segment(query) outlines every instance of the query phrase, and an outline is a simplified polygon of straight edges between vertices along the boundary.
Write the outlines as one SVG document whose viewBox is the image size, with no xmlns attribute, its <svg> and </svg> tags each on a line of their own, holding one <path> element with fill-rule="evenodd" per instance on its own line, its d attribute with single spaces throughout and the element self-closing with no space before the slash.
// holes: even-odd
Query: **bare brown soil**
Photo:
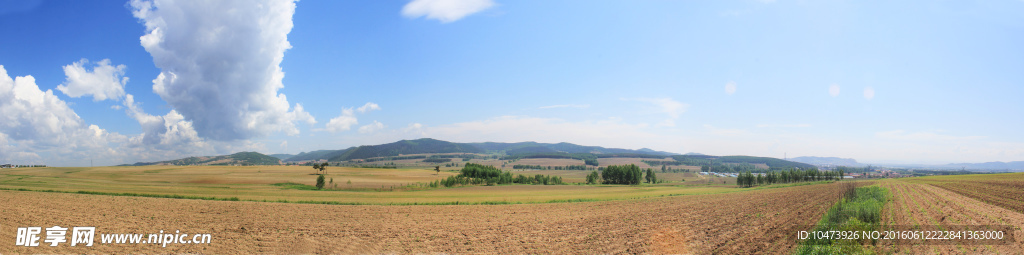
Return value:
<svg viewBox="0 0 1024 255">
<path fill-rule="evenodd" d="M 838 185 L 822 184 L 709 195 L 698 195 L 622 201 L 515 205 L 389 206 L 351 206 L 192 200 L 10 191 L 0 191 L 0 241 L 0 253 L 369 253 L 555 253 L 559 254 L 632 253 L 717 253 L 732 254 L 765 253 L 772 254 L 791 253 L 796 246 L 795 237 L 801 225 L 813 224 L 837 200 Z M 66 244 L 56 247 L 13 247 L 17 227 L 47 226 L 97 226 L 97 233 L 155 233 L 161 230 L 213 234 L 213 244 L 172 244 L 165 248 L 150 244 L 100 244 L 98 236 L 94 247 L 71 247 Z"/>
<path fill-rule="evenodd" d="M 881 185 L 888 188 L 892 195 L 892 199 L 882 212 L 883 223 L 890 225 L 911 226 L 915 225 L 942 226 L 960 226 L 1009 225 L 1015 228 L 1015 242 L 1011 244 L 997 245 L 988 245 L 967 241 L 957 245 L 922 245 L 923 243 L 912 245 L 896 245 L 886 242 L 879 243 L 878 248 L 885 253 L 936 254 L 1020 254 L 1024 253 L 1024 240 L 1021 229 L 1024 224 L 1024 215 L 1010 210 L 982 202 L 932 185 L 899 181 L 888 181 Z"/>
</svg>

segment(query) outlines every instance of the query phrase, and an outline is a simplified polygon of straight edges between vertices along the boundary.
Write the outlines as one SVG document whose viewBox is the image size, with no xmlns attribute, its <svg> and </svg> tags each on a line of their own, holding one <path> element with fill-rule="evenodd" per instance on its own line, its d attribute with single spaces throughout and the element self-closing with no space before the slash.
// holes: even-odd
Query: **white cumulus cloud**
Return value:
<svg viewBox="0 0 1024 255">
<path fill-rule="evenodd" d="M 375 110 L 379 110 L 381 109 L 378 104 L 370 102 L 367 102 L 367 103 L 357 109 L 358 112 L 363 113 Z"/>
<path fill-rule="evenodd" d="M 292 135 L 300 133 L 294 122 L 300 121 L 315 124 L 315 119 L 297 104 L 292 108 L 284 94 L 277 92 L 284 87 L 282 81 L 284 74 L 280 66 L 285 51 L 291 47 L 286 37 L 293 26 L 292 18 L 296 4 L 291 0 L 233 0 L 211 1 L 134 0 L 130 4 L 134 15 L 146 28 L 146 34 L 140 37 L 141 45 L 153 56 L 155 66 L 162 70 L 153 83 L 153 90 L 178 113 L 193 124 L 194 129 L 200 137 L 226 141 L 265 136 L 276 131 Z"/>
<path fill-rule="evenodd" d="M 122 141 L 124 136 L 104 130 L 95 125 L 88 125 L 63 101 L 53 94 L 52 90 L 41 91 L 32 76 L 23 76 L 12 79 L 0 64 L 0 160 L 42 160 L 40 153 L 48 154 L 47 161 L 52 162 L 63 161 L 72 156 L 87 157 L 109 157 L 108 143 Z M 37 161 L 27 162 L 23 163 L 43 163 Z"/>
<path fill-rule="evenodd" d="M 66 76 L 66 80 L 64 84 L 58 86 L 56 89 L 69 96 L 75 98 L 87 95 L 93 96 L 93 101 L 100 101 L 108 99 L 118 100 L 125 95 L 124 87 L 128 81 L 128 77 L 124 77 L 126 66 L 122 65 L 112 66 L 109 59 L 104 59 L 95 63 L 91 70 L 87 70 L 86 66 L 89 62 L 86 58 L 63 67 L 64 72 Z"/>
<path fill-rule="evenodd" d="M 337 117 L 330 119 L 326 126 L 323 130 L 328 131 L 333 133 L 345 131 L 350 130 L 352 126 L 358 124 L 357 118 L 354 116 L 354 112 L 352 108 L 347 108 L 342 110 L 342 114 Z"/>
<path fill-rule="evenodd" d="M 406 4 L 402 10 L 402 15 L 408 18 L 416 18 L 425 16 L 426 18 L 439 20 L 443 23 L 449 23 L 463 18 L 469 15 L 485 10 L 494 6 L 494 2 L 490 0 L 413 0 Z"/>
<path fill-rule="evenodd" d="M 360 127 L 358 131 L 361 133 L 365 134 L 372 133 L 381 130 L 385 129 L 385 125 L 377 121 L 373 121 L 373 123 L 365 125 Z"/>
<path fill-rule="evenodd" d="M 130 146 L 142 148 L 145 150 L 157 150 L 165 152 L 169 151 L 181 154 L 192 154 L 206 152 L 210 150 L 209 146 L 203 139 L 199 137 L 196 131 L 193 127 L 191 121 L 185 120 L 184 116 L 173 110 L 162 116 L 155 116 L 145 113 L 134 100 L 132 95 L 128 94 L 125 99 L 124 103 L 127 108 L 128 115 L 133 118 L 141 125 L 143 133 L 130 139 Z"/>
<path fill-rule="evenodd" d="M 735 93 L 737 89 L 737 86 L 735 82 L 733 81 L 729 81 L 725 86 L 725 90 L 726 94 L 731 95 Z"/>
</svg>

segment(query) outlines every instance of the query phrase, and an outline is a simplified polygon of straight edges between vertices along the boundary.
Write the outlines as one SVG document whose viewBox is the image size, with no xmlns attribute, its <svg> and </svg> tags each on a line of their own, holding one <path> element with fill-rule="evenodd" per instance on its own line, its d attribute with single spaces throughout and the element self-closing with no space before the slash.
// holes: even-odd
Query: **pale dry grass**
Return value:
<svg viewBox="0 0 1024 255">
<path fill-rule="evenodd" d="M 693 194 L 732 192 L 736 190 L 734 186 L 702 188 L 663 186 L 582 185 L 520 185 L 489 187 L 424 188 L 408 189 L 402 187 L 409 185 L 419 186 L 457 174 L 456 172 L 443 171 L 439 173 L 425 169 L 388 169 L 328 167 L 326 177 L 334 182 L 327 185 L 332 191 L 302 190 L 286 186 L 275 186 L 274 183 L 293 183 L 313 186 L 317 176 L 311 166 L 253 166 L 245 167 L 223 166 L 147 166 L 142 167 L 49 168 L 25 168 L 0 171 L 0 188 L 10 189 L 53 190 L 68 192 L 82 191 L 112 193 L 127 193 L 224 198 L 236 197 L 242 200 L 295 201 L 316 201 L 367 204 L 481 202 L 536 203 L 557 200 L 613 200 Z M 531 176 L 536 174 L 560 176 L 567 182 L 584 182 L 587 171 L 566 170 L 514 171 L 513 173 Z M 664 174 L 665 178 L 676 178 L 671 174 Z"/>
</svg>

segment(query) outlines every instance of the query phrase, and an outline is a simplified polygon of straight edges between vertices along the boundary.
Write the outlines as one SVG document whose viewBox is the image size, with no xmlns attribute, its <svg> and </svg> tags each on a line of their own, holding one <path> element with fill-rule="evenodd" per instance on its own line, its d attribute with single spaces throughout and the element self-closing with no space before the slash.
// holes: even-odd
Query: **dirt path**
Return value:
<svg viewBox="0 0 1024 255">
<path fill-rule="evenodd" d="M 625 201 L 520 205 L 434 206 L 350 206 L 192 200 L 9 191 L 0 191 L 0 253 L 99 253 L 112 252 L 153 253 L 501 253 L 651 253 L 662 254 L 685 253 L 790 253 L 796 247 L 795 236 L 801 225 L 813 224 L 837 198 L 835 185 L 809 185 L 803 186 L 711 195 L 700 195 Z M 171 244 L 166 247 L 150 244 L 100 244 L 98 235 L 94 247 L 71 247 L 66 243 L 56 247 L 13 247 L 17 227 L 49 227 L 56 225 L 64 227 L 87 226 L 97 227 L 97 233 L 155 233 L 159 231 L 212 234 L 212 244 Z"/>
</svg>

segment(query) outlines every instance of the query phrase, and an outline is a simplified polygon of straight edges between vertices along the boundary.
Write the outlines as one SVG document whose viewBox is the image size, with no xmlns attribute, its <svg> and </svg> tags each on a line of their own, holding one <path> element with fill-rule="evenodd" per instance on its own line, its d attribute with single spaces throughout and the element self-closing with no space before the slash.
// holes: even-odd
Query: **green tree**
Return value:
<svg viewBox="0 0 1024 255">
<path fill-rule="evenodd" d="M 321 189 L 324 187 L 325 183 L 325 179 L 324 175 L 321 174 L 317 179 L 316 184 L 317 189 Z"/>
<path fill-rule="evenodd" d="M 434 169 L 437 175 L 438 173 L 439 175 L 440 170 L 440 166 L 435 166 L 435 169 Z"/>
<path fill-rule="evenodd" d="M 600 177 L 597 171 L 593 171 L 589 174 L 588 174 L 586 178 L 587 184 L 596 184 Z"/>
<path fill-rule="evenodd" d="M 657 182 L 657 180 L 656 173 L 650 168 L 648 168 L 646 172 L 646 174 L 645 178 L 646 182 L 652 184 Z"/>
</svg>

